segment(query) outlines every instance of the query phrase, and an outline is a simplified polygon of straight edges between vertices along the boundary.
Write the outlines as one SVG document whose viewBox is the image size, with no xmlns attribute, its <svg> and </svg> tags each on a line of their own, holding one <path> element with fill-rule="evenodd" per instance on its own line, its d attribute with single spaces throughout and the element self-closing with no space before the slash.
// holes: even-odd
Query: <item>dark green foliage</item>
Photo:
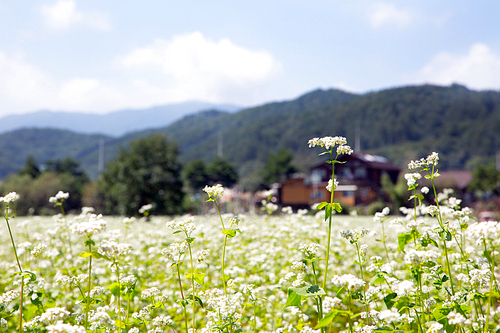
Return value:
<svg viewBox="0 0 500 333">
<path fill-rule="evenodd" d="M 291 151 L 285 148 L 281 148 L 274 154 L 270 155 L 266 162 L 264 166 L 263 180 L 269 185 L 273 183 L 278 182 L 289 177 L 294 174 L 298 170 L 291 164 L 293 157 L 293 155 Z"/>
<path fill-rule="evenodd" d="M 32 178 L 35 178 L 39 176 L 41 172 L 40 171 L 38 164 L 32 154 L 26 159 L 25 166 L 21 169 L 19 170 L 18 174 L 21 175 L 28 175 Z"/>
<path fill-rule="evenodd" d="M 159 214 L 173 215 L 181 213 L 183 200 L 182 183 L 180 176 L 181 167 L 178 161 L 178 153 L 177 144 L 166 140 L 163 135 L 154 135 L 147 138 L 142 138 L 132 141 L 128 150 L 121 149 L 114 161 L 108 164 L 99 181 L 100 188 L 105 202 L 105 213 L 109 214 L 132 215 L 137 215 L 139 210 L 143 205 L 150 204 L 156 205 L 152 213 Z"/>
<path fill-rule="evenodd" d="M 210 182 L 210 178 L 207 172 L 207 168 L 203 160 L 195 160 L 190 162 L 187 166 L 185 166 L 183 170 L 184 178 L 188 186 L 194 191 L 198 191 L 204 188 Z"/>
<path fill-rule="evenodd" d="M 409 160 L 426 156 L 434 150 L 440 154 L 439 170 L 462 169 L 491 162 L 500 146 L 500 91 L 472 91 L 462 86 L 454 85 L 447 87 L 423 85 L 391 89 L 359 95 L 350 94 L 335 90 L 317 90 L 291 101 L 271 103 L 248 109 L 232 114 L 216 111 L 202 112 L 182 119 L 167 127 L 132 133 L 116 138 L 80 135 L 64 131 L 46 130 L 22 130 L 0 135 L 0 178 L 18 169 L 30 154 L 42 162 L 51 159 L 61 159 L 69 155 L 81 162 L 83 167 L 93 178 L 97 178 L 97 167 L 99 140 L 106 138 L 105 157 L 109 161 L 117 155 L 119 145 L 125 146 L 132 140 L 154 134 L 161 134 L 180 143 L 179 149 L 182 153 L 182 163 L 198 159 L 209 161 L 217 155 L 219 133 L 223 134 L 224 156 L 237 166 L 243 183 L 257 185 L 256 175 L 262 174 L 262 167 L 268 157 L 282 147 L 293 151 L 295 167 L 302 171 L 321 161 L 314 150 L 308 148 L 307 141 L 315 136 L 336 135 L 346 136 L 349 144 L 354 147 L 354 131 L 358 123 L 361 133 L 361 150 L 385 156 L 403 168 Z"/>
<path fill-rule="evenodd" d="M 396 184 L 394 184 L 387 173 L 383 173 L 381 179 L 381 183 L 383 190 L 387 197 L 393 205 L 392 209 L 394 212 L 398 212 L 399 207 L 405 206 L 408 200 L 408 187 L 406 181 L 404 177 L 404 173 L 401 173 L 398 179 Z"/>
<path fill-rule="evenodd" d="M 59 190 L 69 193 L 69 198 L 64 202 L 63 207 L 66 212 L 78 212 L 82 206 L 82 197 L 84 189 L 89 180 L 87 175 L 79 169 L 79 163 L 69 157 L 62 161 L 55 160 L 48 163 L 49 167 L 43 168 L 39 168 L 34 158 L 28 158 L 24 167 L 20 169 L 19 173 L 10 175 L 0 187 L 0 193 L 5 194 L 9 192 L 14 191 L 18 193 L 22 200 L 17 201 L 16 213 L 19 215 L 25 215 L 29 213 L 39 214 L 43 215 L 52 214 L 59 211 L 59 208 L 54 208 L 52 203 L 49 203 L 49 198 L 55 195 Z"/>
<path fill-rule="evenodd" d="M 469 190 L 475 191 L 477 195 L 482 196 L 490 196 L 493 194 L 500 195 L 500 172 L 496 169 L 494 163 L 487 165 L 480 165 L 476 166 L 472 172 L 473 178 L 469 184 Z"/>
<path fill-rule="evenodd" d="M 219 184 L 227 188 L 231 187 L 237 183 L 238 179 L 238 175 L 236 171 L 236 166 L 232 164 L 225 159 L 221 157 L 215 157 L 207 166 L 207 173 L 210 181 L 210 185 Z"/>
</svg>

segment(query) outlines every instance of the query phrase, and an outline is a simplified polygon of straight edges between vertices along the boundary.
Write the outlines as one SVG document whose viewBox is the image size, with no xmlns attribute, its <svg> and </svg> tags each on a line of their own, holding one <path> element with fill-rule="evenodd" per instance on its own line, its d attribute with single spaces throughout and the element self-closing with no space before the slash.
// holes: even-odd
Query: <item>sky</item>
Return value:
<svg viewBox="0 0 500 333">
<path fill-rule="evenodd" d="M 428 83 L 442 85 L 458 83 L 475 90 L 500 90 L 500 0 L 471 1 L 423 1 L 313 0 L 309 1 L 281 0 L 224 1 L 214 0 L 119 0 L 0 0 L 0 116 L 44 110 L 95 113 L 104 113 L 124 109 L 149 107 L 192 100 L 250 106 L 291 99 L 317 88 L 336 88 L 351 92 L 361 93 L 409 85 Z"/>
</svg>

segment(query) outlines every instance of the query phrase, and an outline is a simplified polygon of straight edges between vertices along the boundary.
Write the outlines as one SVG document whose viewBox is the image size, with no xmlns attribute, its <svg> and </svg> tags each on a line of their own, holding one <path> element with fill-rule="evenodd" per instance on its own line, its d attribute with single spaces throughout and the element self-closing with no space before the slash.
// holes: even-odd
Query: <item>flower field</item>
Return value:
<svg viewBox="0 0 500 333">
<path fill-rule="evenodd" d="M 437 154 L 411 163 L 409 167 L 417 170 L 407 177 L 409 193 L 415 206 L 391 214 L 387 208 L 371 217 L 344 216 L 335 213 L 343 208 L 332 201 L 321 203 L 313 212 L 284 210 L 281 214 L 268 209 L 265 215 L 231 216 L 219 211 L 218 200 L 225 190 L 220 186 L 206 187 L 207 198 L 217 210 L 213 215 L 180 217 L 175 220 L 153 216 L 150 222 L 122 217 L 103 217 L 86 208 L 79 216 L 55 215 L 52 219 L 35 217 L 10 217 L 8 208 L 16 202 L 15 194 L 1 198 L 6 206 L 3 213 L 6 223 L 0 236 L 0 310 L 1 330 L 7 332 L 318 332 L 497 332 L 500 328 L 497 252 L 500 230 L 497 222 L 474 222 L 470 209 L 460 207 L 460 202 L 449 190 L 436 195 L 437 199 L 432 205 L 423 204 L 417 180 L 420 176 L 437 177 Z M 328 149 L 333 165 L 339 153 L 350 153 L 343 142 L 320 139 L 312 143 Z M 56 205 L 63 207 L 65 196 L 63 192 L 50 200 Z M 334 179 L 328 186 L 333 192 L 338 183 Z M 334 146 L 343 147 L 335 154 Z"/>
</svg>

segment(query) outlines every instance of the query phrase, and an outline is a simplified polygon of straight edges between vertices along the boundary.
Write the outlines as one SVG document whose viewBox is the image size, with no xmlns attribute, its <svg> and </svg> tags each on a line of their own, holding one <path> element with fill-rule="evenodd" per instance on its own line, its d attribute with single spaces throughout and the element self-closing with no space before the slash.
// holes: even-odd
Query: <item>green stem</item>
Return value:
<svg viewBox="0 0 500 333">
<path fill-rule="evenodd" d="M 119 275 L 119 267 L 117 262 L 115 262 L 116 271 L 116 275 L 118 286 L 118 294 L 117 298 L 118 306 L 118 328 L 119 328 L 118 332 L 120 332 L 122 331 L 121 324 L 121 285 Z"/>
<path fill-rule="evenodd" d="M 92 255 L 89 256 L 88 275 L 88 285 L 87 298 L 85 316 L 85 329 L 88 329 L 88 317 L 90 305 L 90 301 L 91 281 L 92 261 Z M 92 253 L 90 241 L 89 243 L 88 245 L 89 249 L 89 253 Z M 90 240 L 90 236 L 89 239 Z"/>
<path fill-rule="evenodd" d="M 23 270 L 20 264 L 19 259 L 16 248 L 15 243 L 10 225 L 9 220 L 8 212 L 9 210 L 9 205 L 10 204 L 6 203 L 6 209 L 5 214 L 1 212 L 6 222 L 8 229 L 12 245 L 16 260 L 19 270 L 21 278 L 21 285 L 20 306 L 20 310 L 19 329 L 19 333 L 23 333 L 22 319 L 23 321 L 23 310 L 24 288 L 24 276 L 22 275 L 23 271 Z"/>
<path fill-rule="evenodd" d="M 222 265 L 222 276 L 223 282 L 224 294 L 227 298 L 227 293 L 225 279 L 225 271 L 224 273 L 225 267 L 225 252 L 227 239 L 227 235 L 225 235 L 223 246 Z M 215 199 L 214 203 L 215 203 L 221 223 L 223 231 L 225 231 L 226 230 L 224 225 L 220 210 L 218 204 L 217 199 Z"/>
<path fill-rule="evenodd" d="M 194 274 L 195 274 L 193 261 L 192 250 L 189 242 L 188 245 L 190 258 L 191 270 L 192 295 L 192 312 L 193 310 L 192 319 L 192 327 L 194 331 L 195 329 L 195 298 L 196 294 L 195 291 Z M 186 237 L 188 237 L 187 233 L 186 232 Z"/>
<path fill-rule="evenodd" d="M 224 291 L 225 296 L 227 296 L 226 285 L 225 272 L 225 268 L 224 264 L 225 260 L 225 254 L 227 238 L 227 235 L 225 235 L 223 246 L 222 266 L 222 275 Z"/>
<path fill-rule="evenodd" d="M 330 248 L 331 237 L 332 221 L 332 214 L 330 214 L 329 219 L 328 229 L 327 246 L 326 256 L 325 263 L 325 268 L 323 281 L 322 288 L 325 289 L 327 278 L 328 266 L 329 262 Z M 334 171 L 335 167 L 334 166 L 334 162 L 337 158 L 333 159 L 332 151 L 330 150 L 329 155 L 330 153 L 330 158 L 332 162 L 332 187 L 330 200 L 330 204 L 332 204 L 334 199 L 334 187 L 333 183 L 335 179 L 334 176 Z"/>
<path fill-rule="evenodd" d="M 185 298 L 183 292 L 182 284 L 180 275 L 179 262 L 176 263 L 178 279 L 181 293 L 181 296 L 183 300 L 182 305 L 183 305 L 184 313 L 184 320 L 186 333 L 188 333 L 187 315 L 185 302 Z"/>
<path fill-rule="evenodd" d="M 360 268 L 361 280 L 365 281 L 364 280 L 364 274 L 362 265 L 362 261 L 358 243 L 356 242 L 355 244 Z M 369 325 L 369 319 L 368 312 L 369 314 L 366 296 L 366 291 L 364 286 L 363 288 L 363 297 L 365 306 L 366 316 L 366 320 L 365 318 L 366 324 L 367 325 Z"/>
</svg>

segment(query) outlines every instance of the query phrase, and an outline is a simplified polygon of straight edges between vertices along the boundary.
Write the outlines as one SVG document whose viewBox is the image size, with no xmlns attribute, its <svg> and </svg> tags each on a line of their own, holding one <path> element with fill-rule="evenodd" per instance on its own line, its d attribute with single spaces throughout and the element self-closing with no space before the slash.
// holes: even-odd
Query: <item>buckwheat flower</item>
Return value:
<svg viewBox="0 0 500 333">
<path fill-rule="evenodd" d="M 18 291 L 14 290 L 11 290 L 6 292 L 0 296 L 0 306 L 4 307 L 8 306 L 6 305 L 15 299 L 15 298 L 19 297 L 20 293 Z"/>
<path fill-rule="evenodd" d="M 127 332 L 130 333 L 137 333 L 141 332 L 139 330 L 139 328 L 135 327 L 133 328 L 132 328 Z"/>
<path fill-rule="evenodd" d="M 337 155 L 345 154 L 350 155 L 354 152 L 353 151 L 350 146 L 346 145 L 342 145 L 338 146 L 336 151 Z"/>
<path fill-rule="evenodd" d="M 167 258 L 177 263 L 181 260 L 181 257 L 185 254 L 188 249 L 188 245 L 186 241 L 181 243 L 171 243 L 168 247 L 161 250 L 161 254 L 165 256 Z"/>
<path fill-rule="evenodd" d="M 172 324 L 172 320 L 170 316 L 158 316 L 154 318 L 153 317 L 152 324 L 153 326 L 162 327 L 167 327 Z"/>
<path fill-rule="evenodd" d="M 374 222 L 382 222 L 384 221 L 386 216 L 389 215 L 390 211 L 389 207 L 385 207 L 382 211 L 383 212 L 376 212 L 373 219 Z"/>
<path fill-rule="evenodd" d="M 350 243 L 354 244 L 355 243 L 364 236 L 368 234 L 369 230 L 363 227 L 361 230 L 356 229 L 341 231 L 340 232 L 341 237 L 342 237 L 350 241 Z"/>
<path fill-rule="evenodd" d="M 365 257 L 366 255 L 366 251 L 368 247 L 368 245 L 364 244 L 360 246 L 360 250 L 359 250 L 361 257 Z"/>
<path fill-rule="evenodd" d="M 71 282 L 77 284 L 79 283 L 80 284 L 84 282 L 88 279 L 88 274 L 80 274 L 77 276 L 75 276 L 71 278 Z"/>
<path fill-rule="evenodd" d="M 196 259 L 199 264 L 202 263 L 209 254 L 210 252 L 210 250 L 206 249 L 202 249 L 204 250 L 199 251 L 197 255 Z"/>
<path fill-rule="evenodd" d="M 327 150 L 331 150 L 329 149 L 332 148 L 337 145 L 340 146 L 344 145 L 348 142 L 347 141 L 345 137 L 337 136 L 334 137 L 328 136 L 321 138 L 314 138 L 308 141 L 309 148 L 318 146 L 323 147 Z"/>
<path fill-rule="evenodd" d="M 39 244 L 35 246 L 31 252 L 31 254 L 34 256 L 32 257 L 36 257 L 43 253 L 46 249 L 47 251 L 48 246 L 44 244 Z"/>
<path fill-rule="evenodd" d="M 326 189 L 330 192 L 335 191 L 335 190 L 338 186 L 339 184 L 337 180 L 335 179 L 329 179 L 328 184 L 326 187 Z"/>
<path fill-rule="evenodd" d="M 150 298 L 161 294 L 161 292 L 157 287 L 154 287 L 146 289 L 141 292 L 141 298 L 146 299 L 146 298 Z"/>
<path fill-rule="evenodd" d="M 229 224 L 230 228 L 235 227 L 233 226 L 238 226 L 240 221 L 242 221 L 236 216 L 232 217 L 229 221 Z"/>
<path fill-rule="evenodd" d="M 429 192 L 429 188 L 425 186 L 423 187 L 422 187 L 420 191 L 421 191 L 422 194 L 428 194 Z"/>
<path fill-rule="evenodd" d="M 0 197 L 0 202 L 3 202 L 7 204 L 16 200 L 20 197 L 19 196 L 16 192 L 10 192 L 4 197 Z"/>
<path fill-rule="evenodd" d="M 331 280 L 333 284 L 337 287 L 342 287 L 351 292 L 357 291 L 365 286 L 366 282 L 362 280 L 351 274 L 345 274 L 341 276 L 337 275 L 335 275 Z"/>
<path fill-rule="evenodd" d="M 50 325 L 46 327 L 48 333 L 86 333 L 86 331 L 85 327 L 77 325 L 74 326 L 70 324 L 66 324 L 61 321 L 58 322 L 58 323 L 54 325 Z"/>
<path fill-rule="evenodd" d="M 318 333 L 321 331 L 319 330 L 314 330 L 309 326 L 307 325 L 302 328 L 302 330 L 298 333 Z"/>
<path fill-rule="evenodd" d="M 404 175 L 404 176 L 407 182 L 407 186 L 410 187 L 414 186 L 415 185 L 417 180 L 422 178 L 420 173 L 408 173 Z"/>
<path fill-rule="evenodd" d="M 149 211 L 153 208 L 153 205 L 151 204 L 148 204 L 144 205 L 140 208 L 138 212 L 141 214 L 143 214 Z"/>
<path fill-rule="evenodd" d="M 57 320 L 58 321 L 62 320 L 70 315 L 70 312 L 68 311 L 64 308 L 58 307 L 54 307 L 56 308 L 50 308 L 45 311 L 39 318 L 40 322 L 47 324 L 54 322 Z"/>
<path fill-rule="evenodd" d="M 304 254 L 307 259 L 312 259 L 317 256 L 316 255 L 321 245 L 317 243 L 313 243 L 309 244 L 303 244 L 299 245 L 299 252 L 300 250 Z"/>
<path fill-rule="evenodd" d="M 432 216 L 436 216 L 438 214 L 439 210 L 437 207 L 438 206 L 433 205 L 429 205 L 427 208 L 427 210 L 428 214 Z"/>
<path fill-rule="evenodd" d="M 415 286 L 413 282 L 408 280 L 403 280 L 397 284 L 394 291 L 400 296 L 407 295 L 413 292 L 415 288 Z"/>
<path fill-rule="evenodd" d="M 126 225 L 130 224 L 137 221 L 137 218 L 133 217 L 125 217 L 124 219 L 123 217 L 122 223 Z"/>
<path fill-rule="evenodd" d="M 487 221 L 485 222 L 479 222 L 474 223 L 468 227 L 467 232 L 472 238 L 476 239 L 476 244 L 481 245 L 483 241 L 490 240 L 498 240 L 500 236 L 500 223 L 495 221 Z"/>
<path fill-rule="evenodd" d="M 451 311 L 447 316 L 449 325 L 461 325 L 465 322 L 466 318 L 461 314 L 454 311 Z"/>
<path fill-rule="evenodd" d="M 4 318 L 0 318 L 0 328 L 2 329 L 6 329 L 8 328 L 8 324 L 6 320 Z"/>
<path fill-rule="evenodd" d="M 283 207 L 281 211 L 285 214 L 291 215 L 292 213 L 293 215 L 293 210 L 291 206 L 286 206 L 288 207 Z"/>
<path fill-rule="evenodd" d="M 438 153 L 434 152 L 430 154 L 432 155 L 427 156 L 426 161 L 426 162 L 428 165 L 432 165 L 436 166 L 438 164 L 439 158 Z"/>
<path fill-rule="evenodd" d="M 358 333 L 372 333 L 376 327 L 377 326 L 371 325 L 366 325 L 368 326 L 364 326 L 360 327 L 361 326 L 356 327 L 355 332 Z"/>
<path fill-rule="evenodd" d="M 216 185 L 209 187 L 211 186 L 204 186 L 206 187 L 202 190 L 205 191 L 208 195 L 210 200 L 211 199 L 217 200 L 217 197 L 220 196 L 222 197 L 224 193 L 224 189 L 222 185 L 220 184 L 216 184 Z"/>
<path fill-rule="evenodd" d="M 92 289 L 90 292 L 90 296 L 91 298 L 95 298 L 97 296 L 102 295 L 106 293 L 106 289 L 100 286 L 97 286 L 93 288 Z"/>
<path fill-rule="evenodd" d="M 433 322 L 429 327 L 426 332 L 427 333 L 438 333 L 442 332 L 443 326 L 443 325 L 437 322 Z"/>
<path fill-rule="evenodd" d="M 325 296 L 323 300 L 323 309 L 324 313 L 328 313 L 334 308 L 338 309 L 342 309 L 345 307 L 341 299 L 337 297 L 335 297 Z"/>
<path fill-rule="evenodd" d="M 89 237 L 93 235 L 99 233 L 104 230 L 106 226 L 106 221 L 102 220 L 102 215 L 90 214 L 88 222 L 75 223 L 71 227 L 72 232 L 81 235 Z"/>
<path fill-rule="evenodd" d="M 299 261 L 296 261 L 292 263 L 292 270 L 294 271 L 301 272 L 305 272 L 307 271 L 307 267 L 303 262 Z"/>
<path fill-rule="evenodd" d="M 132 247 L 130 244 L 124 243 L 117 243 L 116 241 L 112 240 L 104 240 L 100 245 L 98 249 L 98 253 L 111 258 L 114 259 L 128 254 L 132 251 Z"/>
</svg>

